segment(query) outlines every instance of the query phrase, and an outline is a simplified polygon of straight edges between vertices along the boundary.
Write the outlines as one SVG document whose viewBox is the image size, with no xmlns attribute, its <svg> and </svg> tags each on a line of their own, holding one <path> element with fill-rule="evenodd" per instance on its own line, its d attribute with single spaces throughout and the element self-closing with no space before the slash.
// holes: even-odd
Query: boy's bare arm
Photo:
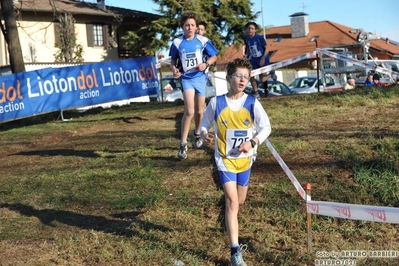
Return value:
<svg viewBox="0 0 399 266">
<path fill-rule="evenodd" d="M 170 64 L 170 68 L 174 77 L 177 78 L 178 78 L 182 75 L 181 74 L 179 70 L 176 66 L 176 60 L 174 60 L 172 59 Z"/>
</svg>

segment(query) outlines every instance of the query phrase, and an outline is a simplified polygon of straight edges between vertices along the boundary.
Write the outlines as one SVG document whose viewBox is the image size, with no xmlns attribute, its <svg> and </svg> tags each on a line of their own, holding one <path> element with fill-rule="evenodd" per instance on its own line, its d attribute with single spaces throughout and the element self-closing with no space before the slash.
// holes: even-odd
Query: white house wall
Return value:
<svg viewBox="0 0 399 266">
<path fill-rule="evenodd" d="M 7 65 L 9 65 L 8 53 L 6 43 L 3 34 L 0 34 L 0 66 Z"/>
<path fill-rule="evenodd" d="M 84 62 L 100 62 L 105 61 L 118 60 L 118 49 L 116 48 L 109 48 L 105 49 L 104 47 L 88 47 L 87 45 L 86 24 L 82 24 L 76 23 L 75 28 L 77 36 L 77 43 L 82 45 L 83 47 L 83 52 Z"/>
<path fill-rule="evenodd" d="M 49 22 L 31 21 L 18 21 L 18 29 L 22 52 L 23 54 L 24 62 L 54 62 L 54 55 L 56 52 L 54 45 L 55 42 L 54 27 L 53 23 Z M 36 51 L 31 57 L 30 53 L 30 45 Z"/>
<path fill-rule="evenodd" d="M 55 28 L 52 22 L 30 21 L 18 21 L 18 29 L 24 62 L 29 63 L 42 63 L 55 62 L 54 54 L 59 50 L 54 47 L 55 41 Z M 98 62 L 114 60 L 118 60 L 118 53 L 117 48 L 91 47 L 87 47 L 86 24 L 75 23 L 75 31 L 77 38 L 77 44 L 81 44 L 83 47 L 83 54 L 84 62 Z M 4 45 L 1 45 L 0 50 L 0 61 L 1 65 L 5 65 L 9 64 L 9 60 L 7 61 Z M 30 46 L 35 49 L 36 52 L 32 55 L 30 53 Z M 2 35 L 0 42 L 4 44 L 4 39 Z"/>
</svg>

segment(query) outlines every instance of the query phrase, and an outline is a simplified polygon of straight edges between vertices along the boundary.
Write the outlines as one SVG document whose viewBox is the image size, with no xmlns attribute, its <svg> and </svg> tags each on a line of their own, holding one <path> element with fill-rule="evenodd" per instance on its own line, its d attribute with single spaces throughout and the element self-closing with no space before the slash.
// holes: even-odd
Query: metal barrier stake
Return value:
<svg viewBox="0 0 399 266">
<path fill-rule="evenodd" d="M 311 253 L 312 251 L 312 246 L 311 229 L 311 213 L 307 211 L 307 235 L 308 249 L 308 253 Z M 308 183 L 306 185 L 306 193 L 307 195 L 306 200 L 306 204 L 309 200 L 310 202 L 311 194 L 311 185 L 312 184 Z M 307 205 L 306 208 L 307 210 Z"/>
</svg>

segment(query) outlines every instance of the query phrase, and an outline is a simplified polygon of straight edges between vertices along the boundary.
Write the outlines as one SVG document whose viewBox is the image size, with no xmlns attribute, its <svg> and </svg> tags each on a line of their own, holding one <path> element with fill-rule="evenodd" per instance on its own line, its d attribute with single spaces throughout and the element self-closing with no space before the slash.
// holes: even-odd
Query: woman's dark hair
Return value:
<svg viewBox="0 0 399 266">
<path fill-rule="evenodd" d="M 373 80 L 380 80 L 380 78 L 378 74 L 377 73 L 373 75 Z"/>
<path fill-rule="evenodd" d="M 250 21 L 252 22 L 250 22 L 246 23 L 245 28 L 248 28 L 248 26 L 253 25 L 255 28 L 256 30 L 258 26 L 255 22 Z"/>
<path fill-rule="evenodd" d="M 191 11 L 187 11 L 183 13 L 182 14 L 180 20 L 180 26 L 183 27 L 186 20 L 190 19 L 194 19 L 196 23 L 196 26 L 198 26 L 198 25 L 201 20 L 200 16 L 197 14 Z"/>
<path fill-rule="evenodd" d="M 207 23 L 204 21 L 200 21 L 198 24 L 199 27 L 200 25 L 204 26 L 205 30 L 207 29 Z"/>
</svg>

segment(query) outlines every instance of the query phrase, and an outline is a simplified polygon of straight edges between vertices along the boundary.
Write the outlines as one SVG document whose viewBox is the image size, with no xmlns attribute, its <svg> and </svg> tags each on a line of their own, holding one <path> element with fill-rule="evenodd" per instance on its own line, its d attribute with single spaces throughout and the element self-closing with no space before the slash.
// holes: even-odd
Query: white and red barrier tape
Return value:
<svg viewBox="0 0 399 266">
<path fill-rule="evenodd" d="M 329 51 L 325 49 L 317 48 L 316 51 L 331 57 L 344 61 L 351 63 L 355 65 L 370 69 L 382 73 L 390 75 L 393 79 L 397 79 L 396 78 L 399 74 L 399 73 L 379 66 L 376 66 L 372 61 L 368 63 L 358 60 L 342 55 Z"/>
<path fill-rule="evenodd" d="M 353 64 L 359 66 L 382 73 L 390 75 L 395 81 L 399 74 L 399 73 L 382 67 L 377 66 L 372 62 L 366 63 L 363 61 L 354 59 L 350 57 L 343 55 L 338 54 L 327 50 L 328 49 L 317 48 L 316 51 L 307 53 L 296 57 L 285 60 L 266 66 L 253 70 L 252 69 L 251 76 L 258 75 L 264 73 L 298 62 L 308 58 L 314 57 L 317 53 L 324 54 L 330 57 L 336 58 L 336 59 L 348 62 Z"/>
<path fill-rule="evenodd" d="M 285 172 L 292 183 L 293 184 L 300 195 L 304 200 L 310 200 L 310 197 L 306 195 L 305 191 L 300 184 L 296 178 L 283 160 L 274 148 L 268 139 L 266 139 L 265 143 L 271 152 L 282 168 L 284 172 Z"/>
<path fill-rule="evenodd" d="M 251 71 L 251 76 L 253 76 L 268 72 L 272 70 L 274 70 L 303 60 L 314 56 L 316 55 L 316 51 L 312 52 L 310 52 L 296 57 L 285 60 L 266 66 Z"/>
<path fill-rule="evenodd" d="M 314 214 L 342 218 L 357 220 L 361 220 L 379 222 L 392 223 L 399 224 L 399 208 L 362 205 L 339 203 L 319 201 L 308 201 L 307 204 L 307 211 Z"/>
<path fill-rule="evenodd" d="M 399 224 L 399 208 L 362 205 L 341 203 L 320 201 L 312 201 L 310 196 L 308 196 L 296 178 L 283 160 L 274 148 L 268 139 L 266 139 L 265 143 L 292 183 L 301 197 L 306 200 L 307 208 L 307 212 L 319 215 L 357 220 L 391 223 Z"/>
</svg>

